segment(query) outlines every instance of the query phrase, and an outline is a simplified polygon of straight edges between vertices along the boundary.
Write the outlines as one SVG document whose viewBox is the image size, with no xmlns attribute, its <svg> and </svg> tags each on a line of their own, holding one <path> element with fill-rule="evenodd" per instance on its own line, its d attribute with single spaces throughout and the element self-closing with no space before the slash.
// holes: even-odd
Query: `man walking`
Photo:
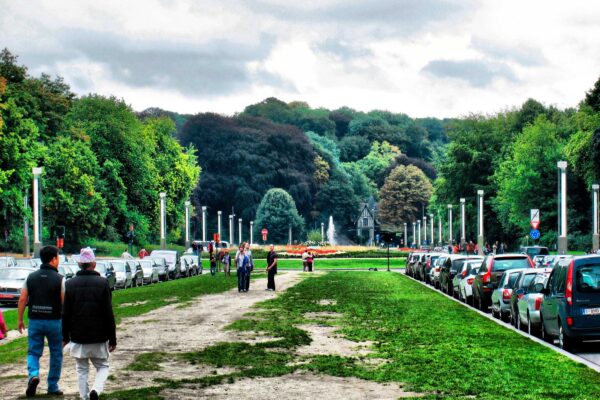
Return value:
<svg viewBox="0 0 600 400">
<path fill-rule="evenodd" d="M 246 270 L 245 287 L 245 291 L 248 292 L 249 291 L 250 279 L 251 272 L 253 271 L 254 267 L 252 252 L 250 248 L 250 245 L 247 241 L 245 244 L 245 253 L 248 258 L 248 267 Z"/>
<path fill-rule="evenodd" d="M 267 267 L 268 281 L 266 290 L 271 291 L 275 291 L 275 275 L 277 272 L 277 255 L 274 250 L 274 245 L 270 244 L 270 250 L 267 256 Z"/>
<path fill-rule="evenodd" d="M 28 330 L 28 351 L 27 355 L 28 381 L 26 396 L 31 397 L 35 396 L 39 380 L 39 360 L 43 353 L 45 339 L 47 340 L 50 352 L 50 363 L 48 377 L 48 395 L 63 395 L 58 385 L 61 374 L 62 363 L 61 328 L 61 311 L 65 288 L 63 278 L 57 271 L 59 263 L 59 249 L 53 246 L 45 246 L 40 251 L 40 256 L 42 263 L 39 270 L 30 274 L 25 281 L 18 304 L 18 329 L 21 334 L 25 328 L 23 320 L 25 307 L 28 306 L 29 325 Z"/>
<path fill-rule="evenodd" d="M 63 324 L 62 328 L 64 345 L 70 344 L 70 355 L 75 358 L 80 396 L 83 400 L 97 400 L 103 391 L 105 382 L 109 374 L 109 353 L 116 349 L 116 328 L 112 305 L 111 293 L 107 280 L 95 271 L 96 264 L 94 252 L 88 247 L 81 250 L 79 262 L 80 271 L 66 283 L 65 297 L 63 311 Z M 90 360 L 96 370 L 95 382 L 90 392 L 88 385 L 89 364 Z"/>
</svg>

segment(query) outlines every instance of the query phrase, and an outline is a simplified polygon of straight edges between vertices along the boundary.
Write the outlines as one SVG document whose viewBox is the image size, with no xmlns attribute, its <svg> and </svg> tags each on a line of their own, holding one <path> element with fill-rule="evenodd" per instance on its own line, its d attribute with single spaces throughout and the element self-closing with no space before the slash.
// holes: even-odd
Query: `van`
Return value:
<svg viewBox="0 0 600 400">
<path fill-rule="evenodd" d="M 600 256 L 595 255 L 561 259 L 553 268 L 548 280 L 547 285 L 542 291 L 544 298 L 541 305 L 541 333 L 544 340 L 551 342 L 557 337 L 559 347 L 566 350 L 570 350 L 579 342 L 583 340 L 600 340 Z"/>
</svg>

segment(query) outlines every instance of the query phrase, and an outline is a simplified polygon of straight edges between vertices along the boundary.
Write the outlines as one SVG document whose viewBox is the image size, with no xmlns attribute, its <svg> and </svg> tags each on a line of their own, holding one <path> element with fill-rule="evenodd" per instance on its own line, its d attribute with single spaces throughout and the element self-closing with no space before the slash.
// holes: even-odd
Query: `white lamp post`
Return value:
<svg viewBox="0 0 600 400">
<path fill-rule="evenodd" d="M 207 208 L 206 206 L 202 206 L 202 241 L 205 242 L 206 240 L 206 214 Z"/>
<path fill-rule="evenodd" d="M 233 215 L 230 214 L 229 217 L 229 236 L 230 244 L 232 245 L 234 244 L 233 229 Z"/>
<path fill-rule="evenodd" d="M 426 243 L 427 241 L 427 217 L 425 216 L 423 216 L 423 243 Z"/>
<path fill-rule="evenodd" d="M 217 231 L 219 238 L 220 241 L 221 239 L 221 229 L 222 211 L 217 211 L 218 219 L 218 231 Z"/>
<path fill-rule="evenodd" d="M 439 241 L 439 245 L 442 245 L 442 239 L 443 241 L 442 234 L 442 220 L 441 216 L 438 216 L 438 231 Z"/>
<path fill-rule="evenodd" d="M 566 174 L 567 166 L 567 161 L 558 161 L 557 166 L 559 170 L 560 175 L 559 179 L 560 197 L 560 215 L 559 219 L 560 223 L 560 228 L 558 240 L 558 250 L 559 254 L 566 254 L 568 249 L 567 228 L 567 172 Z"/>
<path fill-rule="evenodd" d="M 187 250 L 190 246 L 190 208 L 191 202 L 186 200 L 185 205 L 185 246 Z"/>
<path fill-rule="evenodd" d="M 593 198 L 593 251 L 596 252 L 600 247 L 600 237 L 599 233 L 598 214 L 598 199 L 599 195 L 600 185 L 596 184 L 592 184 Z"/>
<path fill-rule="evenodd" d="M 484 202 L 483 204 L 484 194 L 483 190 L 477 190 L 478 206 L 478 236 L 477 240 L 478 244 L 478 254 L 483 256 L 484 252 L 484 214 L 483 210 Z"/>
<path fill-rule="evenodd" d="M 322 221 L 321 226 L 321 232 L 322 242 L 326 241 L 325 240 L 324 231 L 324 224 Z"/>
<path fill-rule="evenodd" d="M 453 237 L 452 226 L 453 222 L 452 217 L 452 204 L 448 204 L 448 218 L 449 238 L 449 244 L 452 245 L 453 243 Z"/>
<path fill-rule="evenodd" d="M 421 246 L 421 220 L 418 220 L 417 223 L 417 247 L 420 248 Z"/>
<path fill-rule="evenodd" d="M 405 247 L 409 247 L 407 241 L 407 224 L 405 221 L 404 226 L 404 245 Z"/>
<path fill-rule="evenodd" d="M 434 216 L 433 214 L 429 214 L 430 220 L 430 233 L 431 245 L 433 249 L 434 243 Z"/>
<path fill-rule="evenodd" d="M 238 232 L 239 242 L 241 245 L 242 241 L 242 218 L 239 218 L 238 221 Z"/>
<path fill-rule="evenodd" d="M 161 249 L 166 249 L 166 193 L 162 191 L 159 195 L 160 199 L 160 245 Z"/>
<path fill-rule="evenodd" d="M 461 247 L 465 246 L 466 239 L 465 224 L 465 198 L 460 198 L 461 216 Z"/>
<path fill-rule="evenodd" d="M 416 222 L 414 222 L 412 223 L 413 227 L 412 244 L 416 245 Z"/>
<path fill-rule="evenodd" d="M 42 173 L 43 169 L 40 167 L 35 167 L 32 169 L 33 175 L 33 207 L 34 229 L 34 251 L 35 257 L 39 257 L 39 253 L 42 246 L 40 231 L 40 218 L 39 211 L 40 207 L 39 200 L 40 191 L 39 186 L 39 178 Z"/>
<path fill-rule="evenodd" d="M 251 221 L 250 222 L 250 243 L 251 247 L 253 243 L 253 223 L 255 222 Z"/>
</svg>

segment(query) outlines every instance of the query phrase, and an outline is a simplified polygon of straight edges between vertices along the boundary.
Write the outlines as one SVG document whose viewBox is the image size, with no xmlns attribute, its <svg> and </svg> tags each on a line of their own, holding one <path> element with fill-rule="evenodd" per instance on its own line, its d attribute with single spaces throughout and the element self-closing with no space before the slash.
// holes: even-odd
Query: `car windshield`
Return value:
<svg viewBox="0 0 600 400">
<path fill-rule="evenodd" d="M 512 288 L 519 275 L 517 272 L 509 274 L 508 281 L 505 287 L 510 288 Z"/>
<path fill-rule="evenodd" d="M 460 259 L 452 261 L 451 270 L 452 271 L 457 271 L 462 267 L 466 260 L 467 259 Z"/>
<path fill-rule="evenodd" d="M 576 284 L 578 292 L 589 293 L 600 293 L 600 264 L 595 264 L 591 265 L 587 265 L 581 266 L 577 269 L 576 276 Z"/>
<path fill-rule="evenodd" d="M 140 264 L 142 268 L 152 268 L 152 262 L 150 261 L 140 261 Z"/>
<path fill-rule="evenodd" d="M 113 262 L 112 265 L 115 271 L 118 272 L 125 272 L 125 264 L 121 262 Z"/>
<path fill-rule="evenodd" d="M 156 252 L 152 252 L 154 253 L 153 256 L 161 257 L 165 258 L 168 263 L 174 263 L 176 260 L 176 253 L 168 252 L 162 252 L 158 253 Z"/>
<path fill-rule="evenodd" d="M 25 280 L 27 277 L 32 271 L 24 269 L 10 268 L 3 268 L 5 269 L 0 269 L 0 280 Z"/>
<path fill-rule="evenodd" d="M 8 267 L 13 265 L 12 263 L 12 259 L 9 263 L 9 258 L 5 257 L 0 257 L 0 267 Z"/>
<path fill-rule="evenodd" d="M 94 270 L 103 275 L 106 273 L 106 265 L 104 264 L 97 263 L 95 268 L 96 269 Z"/>
<path fill-rule="evenodd" d="M 24 267 L 32 267 L 32 261 L 29 259 L 17 259 L 16 262 L 17 262 L 17 266 Z"/>
<path fill-rule="evenodd" d="M 507 270 L 521 268 L 529 268 L 530 266 L 528 259 L 523 257 L 518 258 L 499 258 L 494 261 L 494 271 L 497 272 L 505 271 Z"/>
</svg>

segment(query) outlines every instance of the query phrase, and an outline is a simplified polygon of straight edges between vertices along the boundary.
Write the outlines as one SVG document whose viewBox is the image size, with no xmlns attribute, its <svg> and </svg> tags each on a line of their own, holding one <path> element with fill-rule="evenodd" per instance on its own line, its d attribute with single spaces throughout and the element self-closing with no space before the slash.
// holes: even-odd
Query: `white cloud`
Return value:
<svg viewBox="0 0 600 400">
<path fill-rule="evenodd" d="M 23 2 L 0 0 L 0 45 L 18 54 L 34 75 L 43 72 L 61 75 L 79 95 L 94 92 L 121 97 L 138 109 L 154 106 L 181 112 L 213 111 L 230 114 L 242 110 L 244 106 L 273 95 L 286 101 L 303 100 L 314 106 L 336 108 L 344 105 L 363 110 L 381 108 L 416 116 L 457 116 L 475 112 L 490 113 L 521 104 L 529 97 L 563 107 L 576 105 L 600 75 L 600 6 L 587 0 L 532 2 L 515 1 L 401 0 L 334 0 L 294 3 L 278 0 L 168 1 L 164 0 L 104 1 L 99 3 L 43 0 Z"/>
</svg>

